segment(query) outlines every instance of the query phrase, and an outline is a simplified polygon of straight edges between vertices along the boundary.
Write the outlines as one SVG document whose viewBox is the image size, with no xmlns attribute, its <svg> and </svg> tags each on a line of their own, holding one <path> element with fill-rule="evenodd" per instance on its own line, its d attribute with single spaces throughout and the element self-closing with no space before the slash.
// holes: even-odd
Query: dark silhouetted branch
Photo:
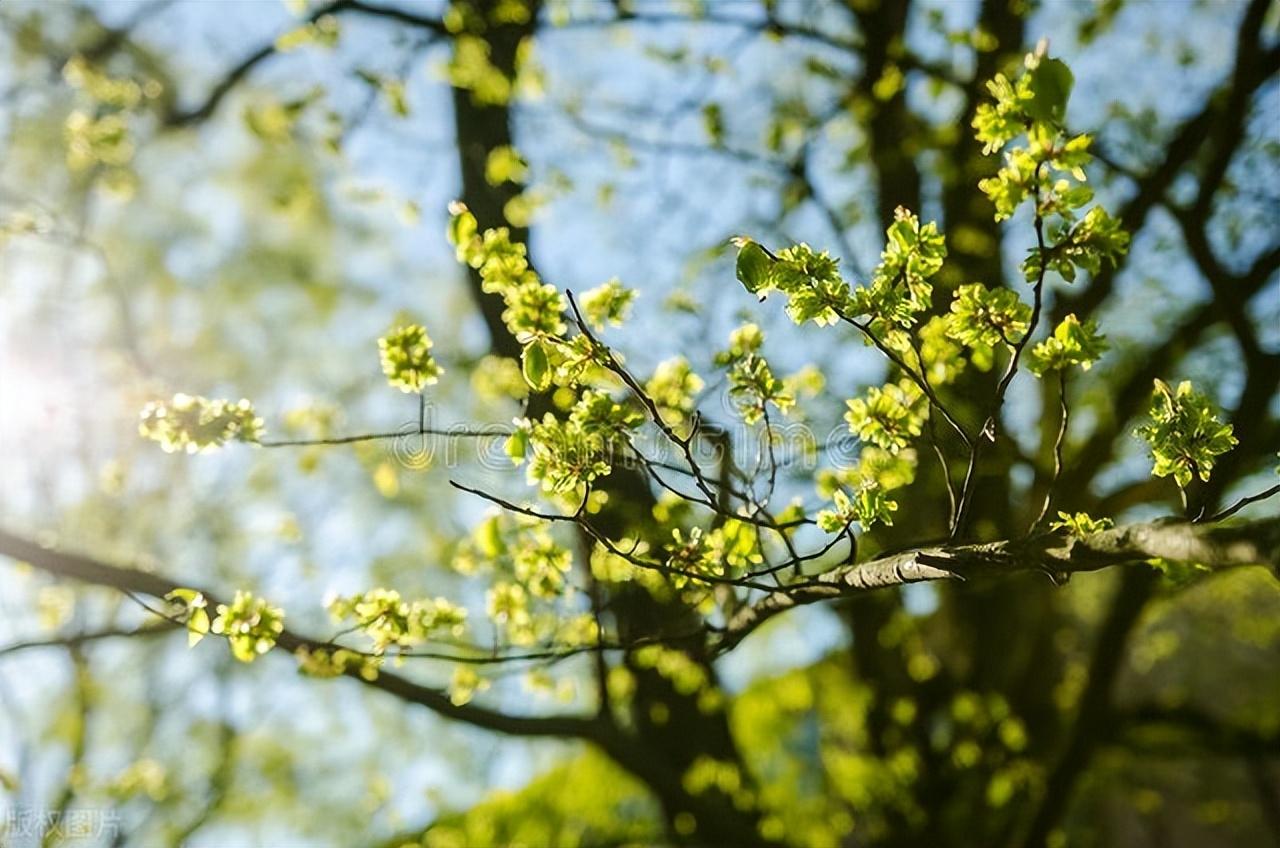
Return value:
<svg viewBox="0 0 1280 848">
<path fill-rule="evenodd" d="M 600 742 L 605 726 L 594 717 L 560 716 L 516 716 L 472 704 L 458 705 L 453 703 L 447 693 L 417 683 L 392 673 L 382 672 L 373 680 L 363 679 L 357 669 L 350 669 L 344 675 L 365 685 L 391 694 L 405 701 L 423 706 L 442 716 L 491 731 L 515 736 L 580 738 Z M 83 555 L 55 550 L 0 530 L 0 554 L 28 564 L 52 575 L 161 599 L 177 588 L 197 588 L 154 573 L 108 564 Z M 287 629 L 277 637 L 276 647 L 292 653 L 301 648 L 328 648 L 329 642 L 308 638 Z M 216 595 L 205 592 L 210 603 L 217 603 Z"/>
<path fill-rule="evenodd" d="M 176 110 L 166 117 L 165 124 L 172 127 L 191 126 L 207 119 L 215 112 L 223 100 L 257 67 L 277 54 L 277 49 L 274 41 L 258 48 L 226 72 L 198 105 L 186 110 Z M 313 23 L 326 16 L 338 15 L 346 13 L 385 19 L 425 30 L 441 36 L 448 34 L 443 24 L 438 20 L 398 8 L 384 7 L 355 0 L 336 0 L 314 9 L 305 19 L 305 23 Z"/>
<path fill-rule="evenodd" d="M 1082 538 L 1047 533 L 1025 539 L 963 545 L 942 545 L 915 549 L 832 570 L 812 581 L 770 594 L 756 604 L 743 608 L 731 619 L 716 647 L 721 653 L 732 648 L 767 619 L 800 605 L 853 596 L 875 589 L 920 582 L 1002 576 L 1022 572 L 1040 572 L 1057 581 L 1072 573 L 1094 571 L 1115 566 L 1142 565 L 1154 558 L 1197 563 L 1213 569 L 1262 564 L 1280 571 L 1280 518 L 1233 526 L 1221 526 L 1168 520 L 1122 526 Z"/>
</svg>

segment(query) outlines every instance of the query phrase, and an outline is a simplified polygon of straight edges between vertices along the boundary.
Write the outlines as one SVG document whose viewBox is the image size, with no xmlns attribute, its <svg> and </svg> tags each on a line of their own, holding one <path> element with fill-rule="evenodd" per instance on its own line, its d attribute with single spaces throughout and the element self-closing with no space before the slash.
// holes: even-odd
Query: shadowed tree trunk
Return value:
<svg viewBox="0 0 1280 848">
<path fill-rule="evenodd" d="M 714 789 L 694 795 L 683 788 L 683 777 L 700 757 L 735 764 L 750 788 L 750 777 L 729 728 L 724 709 L 700 710 L 696 695 L 682 694 L 657 670 L 640 665 L 632 652 L 625 661 L 637 685 L 621 732 L 634 735 L 632 742 L 608 751 L 621 765 L 646 782 L 662 805 L 671 838 L 679 844 L 712 845 L 768 844 L 758 831 L 759 816 L 750 805 L 735 806 L 733 799 Z M 516 144 L 511 105 L 479 103 L 470 90 L 454 87 L 453 98 L 463 200 L 483 228 L 508 226 L 514 241 L 529 244 L 529 229 L 507 221 L 503 208 L 525 188 L 515 180 L 494 186 L 485 178 L 486 164 L 492 151 Z M 678 601 L 661 602 L 640 586 L 631 584 L 601 587 L 601 614 L 611 616 L 624 643 L 662 635 L 675 639 L 698 630 L 699 615 Z M 608 507 L 593 520 L 614 539 L 637 533 L 659 549 L 667 540 L 655 536 L 652 508 L 656 502 L 641 469 L 620 464 L 599 488 L 609 494 Z M 489 47 L 488 61 L 509 80 L 516 79 L 520 44 L 535 34 L 540 5 L 534 4 L 528 22 L 495 24 L 489 20 L 498 0 L 475 0 L 466 4 L 466 20 L 489 22 L 476 28 Z M 493 353 L 518 358 L 522 347 L 501 322 L 502 299 L 482 291 L 479 272 L 469 268 L 470 287 L 490 332 Z M 716 674 L 708 656 L 686 638 L 690 656 L 713 681 Z M 531 399 L 530 414 L 538 416 L 553 409 L 548 394 Z"/>
</svg>

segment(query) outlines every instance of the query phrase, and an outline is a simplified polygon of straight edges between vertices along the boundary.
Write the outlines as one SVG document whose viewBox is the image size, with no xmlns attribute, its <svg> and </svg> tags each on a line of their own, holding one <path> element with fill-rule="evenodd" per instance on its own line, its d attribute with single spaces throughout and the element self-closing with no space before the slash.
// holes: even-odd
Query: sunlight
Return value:
<svg viewBox="0 0 1280 848">
<path fill-rule="evenodd" d="M 40 438 L 57 424 L 60 413 L 69 410 L 68 387 L 64 378 L 53 369 L 48 361 L 34 362 L 10 350 L 0 350 L 0 456 L 16 459 L 32 449 L 32 441 Z"/>
<path fill-rule="evenodd" d="M 1280 0 L 1035 2 L 959 0 L 239 0 L 0 0 L 0 847 L 648 846 L 1034 848 L 1059 845 L 1280 846 L 1280 480 L 1275 474 L 1280 434 L 1280 144 Z"/>
</svg>

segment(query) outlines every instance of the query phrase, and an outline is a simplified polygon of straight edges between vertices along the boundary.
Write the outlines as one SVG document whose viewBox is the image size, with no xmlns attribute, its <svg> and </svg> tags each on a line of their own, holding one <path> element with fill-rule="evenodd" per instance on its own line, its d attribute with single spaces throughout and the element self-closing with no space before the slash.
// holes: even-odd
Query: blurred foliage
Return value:
<svg viewBox="0 0 1280 848">
<path fill-rule="evenodd" d="M 0 568 L 0 842 L 73 846 L 77 810 L 124 845 L 280 844 L 433 846 L 716 844 L 870 845 L 1245 846 L 1275 840 L 1280 717 L 1280 592 L 1265 569 L 1218 571 L 1161 557 L 1135 570 L 890 589 L 775 619 L 719 660 L 689 647 L 688 620 L 724 625 L 751 600 L 732 581 L 819 544 L 808 574 L 945 536 L 967 507 L 974 539 L 1013 538 L 1052 514 L 1051 531 L 1087 540 L 1119 523 L 1221 505 L 1275 483 L 1277 320 L 1276 4 L 1096 4 L 479 2 L 302 3 L 243 11 L 208 4 L 6 3 L 0 9 L 0 295 L 2 528 L 225 594 L 221 605 L 192 589 L 152 602 L 50 578 L 18 562 Z M 742 442 L 705 465 L 757 498 L 758 510 L 728 517 L 643 478 L 614 449 L 651 450 L 646 418 L 676 446 L 710 423 Z M 593 715 L 618 721 L 637 748 L 491 736 L 371 689 L 392 673 L 442 695 L 437 714 Z M 962 445 L 929 392 L 938 392 L 983 445 L 982 464 L 933 459 Z M 1036 377 L 1012 388 L 1006 417 L 986 427 L 987 402 L 1017 357 Z M 447 484 L 470 479 L 533 514 L 481 508 Z M 666 634 L 595 665 L 595 644 L 635 637 L 617 622 Z M 610 546 L 536 513 L 551 507 L 609 527 Z M 287 625 L 331 641 L 273 652 Z M 951 504 L 970 470 L 973 504 Z"/>
</svg>

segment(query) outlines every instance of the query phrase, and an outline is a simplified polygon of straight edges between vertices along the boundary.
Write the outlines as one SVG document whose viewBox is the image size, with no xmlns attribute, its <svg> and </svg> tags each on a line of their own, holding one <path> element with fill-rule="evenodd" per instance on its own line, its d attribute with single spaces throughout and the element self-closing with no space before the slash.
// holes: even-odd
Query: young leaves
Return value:
<svg viewBox="0 0 1280 848">
<path fill-rule="evenodd" d="M 833 509 L 821 510 L 816 517 L 817 525 L 826 532 L 840 532 L 852 522 L 865 530 L 877 523 L 892 525 L 892 513 L 897 510 L 898 503 L 887 495 L 894 490 L 910 484 L 914 480 L 917 463 L 916 453 L 911 448 L 895 452 L 872 446 L 864 446 L 855 465 L 825 470 L 819 473 L 816 480 L 818 495 L 832 500 Z"/>
<path fill-rule="evenodd" d="M 673 426 L 682 424 L 696 407 L 695 397 L 704 388 L 704 381 L 691 368 L 687 360 L 680 355 L 660 362 L 645 386 L 645 391 L 659 409 L 667 423 Z"/>
<path fill-rule="evenodd" d="M 917 215 L 902 207 L 896 207 L 895 219 L 886 232 L 887 242 L 881 257 L 881 264 L 873 276 L 873 286 L 878 278 L 890 283 L 904 285 L 921 307 L 925 306 L 932 291 L 930 280 L 941 268 L 947 254 L 945 242 L 934 221 L 922 225 Z"/>
<path fill-rule="evenodd" d="M 208 602 L 201 592 L 180 587 L 167 594 L 166 599 L 182 607 L 185 612 L 189 646 L 194 646 L 209 632 L 226 637 L 234 657 L 243 662 L 251 662 L 258 656 L 271 650 L 283 628 L 284 612 L 247 592 L 237 592 L 232 605 L 218 604 L 216 617 L 211 621 L 207 610 Z"/>
<path fill-rule="evenodd" d="M 1070 513 L 1059 511 L 1057 520 L 1050 522 L 1049 530 L 1065 530 L 1072 536 L 1083 539 L 1100 532 L 1111 529 L 1115 526 L 1114 521 L 1109 518 L 1094 519 L 1085 512 Z"/>
<path fill-rule="evenodd" d="M 892 526 L 892 513 L 897 510 L 897 502 L 887 497 L 884 490 L 872 483 L 859 488 L 851 497 L 844 489 L 837 489 L 833 494 L 834 509 L 821 511 L 817 517 L 818 526 L 824 531 L 830 533 L 838 532 L 856 522 L 864 530 L 878 523 Z"/>
<path fill-rule="evenodd" d="M 667 566 L 681 571 L 721 578 L 762 563 L 756 528 L 752 525 L 729 518 L 722 526 L 707 530 L 696 526 L 685 531 L 678 527 L 672 530 L 672 540 L 665 546 Z M 672 584 L 678 587 L 686 585 L 689 578 L 683 575 L 671 575 Z"/>
<path fill-rule="evenodd" d="M 1020 300 L 1015 292 L 1004 288 L 990 289 L 978 283 L 958 287 L 948 315 L 947 333 L 952 339 L 971 348 L 991 349 L 1002 343 L 1011 347 L 1025 335 L 1031 316 L 1031 307 Z"/>
<path fill-rule="evenodd" d="M 538 423 L 518 418 L 516 431 L 507 441 L 506 452 L 517 465 L 531 448 L 532 454 L 527 471 L 528 483 L 539 485 L 546 494 L 563 494 L 580 490 L 598 478 L 611 474 L 615 441 L 625 441 L 629 432 L 640 425 L 644 418 L 636 409 L 618 402 L 605 393 L 589 390 L 584 392 L 566 419 L 559 419 L 549 412 Z"/>
<path fill-rule="evenodd" d="M 1058 247 L 1059 259 L 1050 265 L 1069 281 L 1073 280 L 1073 272 L 1064 271 L 1061 263 L 1068 262 L 1091 273 L 1098 273 L 1104 262 L 1113 265 L 1128 248 L 1129 234 L 1122 229 L 1119 221 L 1114 218 L 1101 206 L 1095 206 L 1088 211 L 1083 219 L 1074 225 Z"/>
<path fill-rule="evenodd" d="M 188 632 L 188 647 L 194 647 L 210 630 L 210 620 L 207 610 L 207 601 L 203 594 L 195 590 L 183 588 L 178 588 L 168 593 L 164 598 L 183 607 L 186 615 L 186 625 Z"/>
<path fill-rule="evenodd" d="M 905 381 L 898 384 L 887 384 L 882 387 L 869 389 L 865 398 L 854 398 L 846 402 L 848 409 L 844 417 L 852 434 L 891 453 L 896 453 L 906 447 L 912 438 L 920 435 L 928 414 L 928 407 L 921 402 L 921 393 L 910 383 Z"/>
<path fill-rule="evenodd" d="M 526 246 L 522 243 L 511 241 L 509 231 L 506 227 L 487 230 L 481 235 L 475 218 L 463 203 L 455 202 L 450 204 L 449 240 L 455 245 L 458 259 L 476 269 L 482 278 L 482 287 L 485 292 L 499 294 L 507 307 L 501 316 L 510 333 L 523 343 L 545 336 L 559 336 L 567 330 L 563 318 L 566 302 L 554 286 L 543 283 L 529 265 Z"/>
<path fill-rule="evenodd" d="M 763 345 L 765 335 L 756 324 L 747 323 L 731 332 L 728 349 L 717 353 L 714 363 L 728 369 L 729 395 L 745 424 L 755 424 L 763 418 L 767 404 L 771 404 L 784 414 L 795 404 L 795 396 L 783 380 L 776 378 L 768 362 L 759 351 Z"/>
<path fill-rule="evenodd" d="M 224 400 L 214 400 L 178 393 L 169 401 L 156 401 L 148 403 L 142 411 L 139 431 L 142 436 L 158 442 L 166 452 L 184 451 L 188 453 L 206 452 L 231 441 L 254 443 L 259 441 L 263 433 L 263 420 L 257 417 L 252 404 L 246 399 L 235 402 Z"/>
<path fill-rule="evenodd" d="M 498 186 L 508 182 L 523 183 L 527 180 L 529 168 L 526 161 L 517 149 L 509 145 L 503 145 L 490 151 L 485 164 L 485 180 L 492 186 Z"/>
<path fill-rule="evenodd" d="M 1062 125 L 1074 80 L 1072 72 L 1061 60 L 1044 57 L 1042 50 L 1025 56 L 1024 71 L 1013 81 L 999 73 L 986 85 L 995 102 L 980 104 L 972 123 L 978 140 L 984 143 L 983 153 L 988 155 L 1001 150 L 1020 135 L 1035 130 L 1035 124 L 1048 124 L 1051 128 Z"/>
<path fill-rule="evenodd" d="M 1104 336 L 1097 332 L 1096 323 L 1091 319 L 1082 324 L 1074 314 L 1068 314 L 1050 336 L 1030 350 L 1027 364 L 1030 371 L 1039 378 L 1049 371 L 1063 369 L 1076 364 L 1083 370 L 1088 371 L 1107 349 L 1108 345 Z"/>
<path fill-rule="evenodd" d="M 900 206 L 895 212 L 895 219 L 886 232 L 886 246 L 869 285 L 853 288 L 840 277 L 837 259 L 801 243 L 772 254 L 756 242 L 743 238 L 738 239 L 737 277 L 748 290 L 762 300 L 773 290 L 781 291 L 788 299 L 786 312 L 797 325 L 812 320 L 820 326 L 830 325 L 843 318 L 866 315 L 872 320 L 889 326 L 912 327 L 918 315 L 928 306 L 932 290 L 931 279 L 941 268 L 946 255 L 945 242 L 935 223 L 921 224 L 917 216 Z"/>
<path fill-rule="evenodd" d="M 867 316 L 885 328 L 914 326 L 917 316 L 928 307 L 932 291 L 931 278 L 941 269 L 947 253 L 944 238 L 933 221 L 922 225 L 916 215 L 902 207 L 895 209 L 895 219 L 886 232 L 886 245 L 881 254 L 881 262 L 873 273 L 870 285 L 854 289 L 850 313 Z"/>
<path fill-rule="evenodd" d="M 615 278 L 599 286 L 583 293 L 579 299 L 585 319 L 597 330 L 603 330 L 606 324 L 620 326 L 626 318 L 637 295 L 636 290 L 625 287 Z"/>
<path fill-rule="evenodd" d="M 430 354 L 433 343 L 422 326 L 411 324 L 394 329 L 378 342 L 382 370 L 391 386 L 405 393 L 419 393 L 428 385 L 435 384 L 443 370 Z"/>
<path fill-rule="evenodd" d="M 1149 444 L 1154 461 L 1153 472 L 1157 477 L 1173 476 L 1179 487 L 1184 489 L 1195 477 L 1208 482 L 1216 458 L 1236 445 L 1232 425 L 1220 422 L 1209 399 L 1194 389 L 1189 381 L 1182 381 L 1175 390 L 1156 378 L 1150 423 L 1138 428 L 1136 433 Z"/>
<path fill-rule="evenodd" d="M 803 242 L 772 255 L 756 242 L 738 238 L 739 249 L 737 276 L 747 290 L 762 300 L 773 290 L 781 292 L 788 298 L 787 313 L 797 325 L 812 320 L 820 326 L 833 324 L 838 318 L 837 310 L 846 309 L 849 304 L 849 285 L 840 278 L 837 260 L 824 251 L 817 252 Z"/>
<path fill-rule="evenodd" d="M 1037 227 L 1047 232 L 1048 241 L 1032 249 L 1022 268 L 1029 283 L 1041 279 L 1045 270 L 1053 270 L 1069 282 L 1075 279 L 1077 267 L 1096 274 L 1104 262 L 1112 262 L 1128 248 L 1128 234 L 1100 207 L 1094 207 L 1078 222 L 1078 211 L 1091 201 L 1094 193 L 1086 184 L 1085 166 L 1091 161 L 1089 134 L 1069 135 L 1063 125 L 1067 101 L 1074 81 L 1071 72 L 1060 60 L 1044 57 L 1042 49 L 1026 57 L 1025 70 L 1014 83 L 999 75 L 987 85 L 996 102 L 980 105 L 972 123 L 987 155 L 1006 149 L 1004 165 L 995 176 L 978 183 L 995 207 L 997 221 L 1011 217 L 1019 206 L 1028 200 L 1034 203 Z M 1025 143 L 1008 147 L 1017 137 L 1025 135 Z"/>
<path fill-rule="evenodd" d="M 356 629 L 372 640 L 374 653 L 382 653 L 390 647 L 411 647 L 438 633 L 443 633 L 457 637 L 462 635 L 467 611 L 442 598 L 404 601 L 397 591 L 384 589 L 373 589 L 365 593 L 335 599 L 329 605 L 329 612 L 337 622 L 354 619 Z"/>
</svg>

